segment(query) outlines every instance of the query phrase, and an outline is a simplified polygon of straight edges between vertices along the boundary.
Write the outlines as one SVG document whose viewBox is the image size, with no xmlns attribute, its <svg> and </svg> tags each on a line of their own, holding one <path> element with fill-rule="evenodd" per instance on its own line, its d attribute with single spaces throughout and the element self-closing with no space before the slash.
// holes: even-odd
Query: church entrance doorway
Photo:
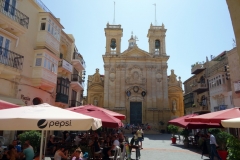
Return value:
<svg viewBox="0 0 240 160">
<path fill-rule="evenodd" d="M 131 124 L 137 125 L 141 125 L 142 123 L 142 102 L 130 102 L 130 124 L 133 125 Z"/>
</svg>

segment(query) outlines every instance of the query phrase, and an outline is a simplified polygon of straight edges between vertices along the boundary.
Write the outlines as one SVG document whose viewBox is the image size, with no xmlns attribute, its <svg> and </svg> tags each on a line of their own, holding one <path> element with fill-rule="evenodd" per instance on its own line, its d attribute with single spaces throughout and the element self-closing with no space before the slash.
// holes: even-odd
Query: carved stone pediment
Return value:
<svg viewBox="0 0 240 160">
<path fill-rule="evenodd" d="M 121 57 L 152 57 L 149 53 L 145 51 L 140 49 L 136 46 L 123 52 L 120 56 Z"/>
<path fill-rule="evenodd" d="M 146 78 L 143 77 L 143 69 L 137 65 L 132 66 L 134 67 L 128 69 L 128 75 L 126 79 L 126 83 L 129 84 L 145 84 L 146 82 Z"/>
</svg>

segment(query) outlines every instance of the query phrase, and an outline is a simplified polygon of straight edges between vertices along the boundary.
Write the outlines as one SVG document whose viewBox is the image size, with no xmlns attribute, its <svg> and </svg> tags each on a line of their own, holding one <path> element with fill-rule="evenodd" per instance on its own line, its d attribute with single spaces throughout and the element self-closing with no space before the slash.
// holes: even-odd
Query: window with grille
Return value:
<svg viewBox="0 0 240 160">
<path fill-rule="evenodd" d="M 42 58 L 36 58 L 36 61 L 35 66 L 41 66 L 42 60 Z"/>
</svg>

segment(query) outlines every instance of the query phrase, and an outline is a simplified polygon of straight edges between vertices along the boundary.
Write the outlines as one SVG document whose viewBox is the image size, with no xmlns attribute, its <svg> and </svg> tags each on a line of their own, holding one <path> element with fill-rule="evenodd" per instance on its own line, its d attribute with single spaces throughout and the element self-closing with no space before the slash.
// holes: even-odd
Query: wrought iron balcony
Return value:
<svg viewBox="0 0 240 160">
<path fill-rule="evenodd" d="M 74 107 L 81 106 L 83 104 L 81 102 L 74 100 L 69 100 L 69 107 Z"/>
<path fill-rule="evenodd" d="M 28 28 L 29 21 L 29 17 L 24 14 L 18 10 L 13 6 L 6 2 L 6 0 L 0 0 L 0 12 L 11 19 L 18 23 L 22 26 L 26 28 Z"/>
<path fill-rule="evenodd" d="M 24 56 L 18 54 L 14 52 L 9 50 L 2 47 L 0 47 L 0 63 L 5 65 L 8 66 L 21 70 L 23 66 L 23 64 Z"/>
<path fill-rule="evenodd" d="M 73 89 L 79 91 L 84 89 L 84 85 L 82 77 L 81 77 L 77 74 L 72 74 L 71 77 L 71 83 L 70 84 Z"/>
<path fill-rule="evenodd" d="M 86 66 L 85 62 L 81 54 L 77 52 L 74 52 L 73 55 L 72 63 L 77 70 L 80 71 L 85 70 Z"/>
<path fill-rule="evenodd" d="M 192 90 L 193 92 L 197 92 L 198 94 L 208 90 L 208 85 L 205 83 L 197 83 L 193 85 L 192 86 Z"/>
<path fill-rule="evenodd" d="M 55 102 L 59 102 L 63 103 L 68 104 L 68 95 L 66 95 L 61 93 L 57 93 Z"/>
<path fill-rule="evenodd" d="M 72 74 L 71 77 L 71 81 L 80 83 L 82 86 L 83 81 L 82 83 L 82 78 L 77 74 Z"/>
</svg>

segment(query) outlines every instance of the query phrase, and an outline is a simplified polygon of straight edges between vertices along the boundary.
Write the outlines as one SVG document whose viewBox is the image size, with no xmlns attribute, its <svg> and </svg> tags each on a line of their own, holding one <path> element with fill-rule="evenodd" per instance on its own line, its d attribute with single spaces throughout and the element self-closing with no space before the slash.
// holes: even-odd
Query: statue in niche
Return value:
<svg viewBox="0 0 240 160">
<path fill-rule="evenodd" d="M 94 104 L 96 107 L 98 105 L 98 101 L 95 97 L 93 105 Z"/>
<path fill-rule="evenodd" d="M 177 109 L 177 107 L 176 100 L 173 100 L 172 103 L 172 107 L 175 112 Z"/>
<path fill-rule="evenodd" d="M 139 77 L 139 75 L 137 71 L 136 70 L 133 74 L 133 79 L 134 81 L 138 81 Z"/>
</svg>

